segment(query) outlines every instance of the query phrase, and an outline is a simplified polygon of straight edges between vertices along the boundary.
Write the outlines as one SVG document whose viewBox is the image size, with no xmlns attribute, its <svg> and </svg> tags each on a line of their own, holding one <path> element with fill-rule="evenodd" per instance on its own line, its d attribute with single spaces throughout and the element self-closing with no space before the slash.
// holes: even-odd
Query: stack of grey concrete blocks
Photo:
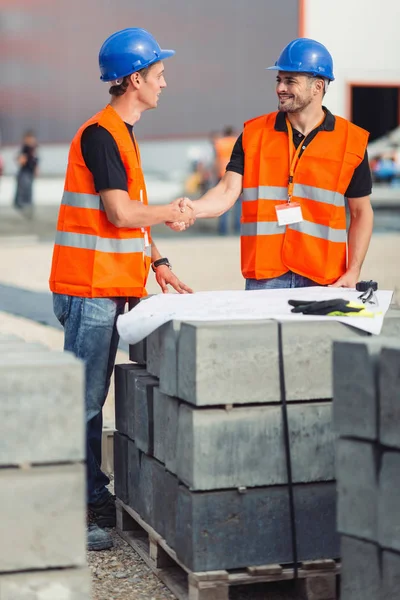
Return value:
<svg viewBox="0 0 400 600">
<path fill-rule="evenodd" d="M 2 417 L 0 421 L 0 480 L 1 484 L 0 505 L 0 600 L 40 600 L 46 599 L 90 600 L 90 578 L 86 563 L 86 547 L 84 450 L 84 375 L 82 363 L 68 353 L 50 351 L 39 344 L 27 343 L 15 337 L 2 335 L 0 339 L 0 393 Z"/>
<path fill-rule="evenodd" d="M 338 516 L 338 529 L 342 536 L 342 585 L 341 600 L 397 600 L 400 596 L 400 339 L 376 338 L 357 342 L 335 342 L 334 347 L 334 422 L 338 437 L 337 446 Z"/>
<path fill-rule="evenodd" d="M 182 563 L 194 572 L 293 562 L 288 481 L 284 439 L 279 362 L 278 327 L 282 327 L 282 346 L 293 477 L 298 561 L 339 558 L 340 541 L 336 531 L 336 499 L 334 435 L 332 421 L 332 343 L 333 339 L 364 340 L 367 334 L 336 322 L 284 322 L 279 325 L 276 321 L 194 322 L 171 321 L 156 330 L 141 343 L 130 347 L 130 364 L 116 366 L 115 486 L 117 496 L 163 537 Z M 390 329 L 400 331 L 400 318 L 395 314 L 389 317 Z"/>
</svg>

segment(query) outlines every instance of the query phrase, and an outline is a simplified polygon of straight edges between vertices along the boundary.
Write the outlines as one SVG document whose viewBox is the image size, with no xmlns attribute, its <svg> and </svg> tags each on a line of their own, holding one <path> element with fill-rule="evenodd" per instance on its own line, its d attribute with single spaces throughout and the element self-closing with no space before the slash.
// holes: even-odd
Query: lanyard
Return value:
<svg viewBox="0 0 400 600">
<path fill-rule="evenodd" d="M 293 131 L 292 126 L 288 118 L 286 116 L 286 123 L 288 132 L 289 154 L 289 169 L 288 192 L 288 203 L 290 203 L 293 195 L 294 181 L 294 177 L 300 158 L 300 154 L 302 147 L 302 142 L 299 145 L 296 151 L 293 140 Z M 323 118 L 316 126 L 317 129 L 322 123 L 325 119 L 325 114 Z"/>
</svg>

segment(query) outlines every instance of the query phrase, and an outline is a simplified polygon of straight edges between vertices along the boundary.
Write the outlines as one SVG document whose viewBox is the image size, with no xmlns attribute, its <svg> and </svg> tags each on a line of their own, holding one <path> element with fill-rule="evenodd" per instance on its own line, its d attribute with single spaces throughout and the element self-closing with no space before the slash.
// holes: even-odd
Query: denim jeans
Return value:
<svg viewBox="0 0 400 600">
<path fill-rule="evenodd" d="M 86 446 L 87 457 L 87 503 L 99 503 L 107 493 L 106 486 L 109 482 L 109 478 L 101 471 L 101 448 L 103 419 L 102 409 L 106 399 L 114 366 L 119 339 L 116 327 L 116 319 L 124 310 L 126 298 L 86 298 L 57 294 L 53 294 L 53 304 L 54 312 L 64 329 L 64 350 L 69 351 L 82 360 L 85 365 Z"/>
<path fill-rule="evenodd" d="M 245 289 L 249 290 L 276 289 L 281 288 L 290 288 L 314 286 L 318 286 L 319 284 L 305 277 L 289 271 L 287 273 L 275 278 L 257 280 L 255 279 L 246 279 L 246 284 Z"/>
</svg>

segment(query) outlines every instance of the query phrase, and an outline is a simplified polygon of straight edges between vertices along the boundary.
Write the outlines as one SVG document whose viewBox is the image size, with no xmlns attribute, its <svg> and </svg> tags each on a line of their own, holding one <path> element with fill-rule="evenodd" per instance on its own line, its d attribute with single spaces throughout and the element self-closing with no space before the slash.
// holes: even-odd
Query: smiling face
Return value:
<svg viewBox="0 0 400 600">
<path fill-rule="evenodd" d="M 137 78 L 138 99 L 142 105 L 144 110 L 153 109 L 157 107 L 159 97 L 162 91 L 167 85 L 164 76 L 164 67 L 163 62 L 160 61 L 151 66 L 149 70 L 143 75 L 139 73 L 135 74 Z"/>
<path fill-rule="evenodd" d="M 321 96 L 320 92 L 323 80 L 311 77 L 306 74 L 303 74 L 279 71 L 277 77 L 276 90 L 278 98 L 278 110 L 288 113 L 299 113 Z"/>
</svg>

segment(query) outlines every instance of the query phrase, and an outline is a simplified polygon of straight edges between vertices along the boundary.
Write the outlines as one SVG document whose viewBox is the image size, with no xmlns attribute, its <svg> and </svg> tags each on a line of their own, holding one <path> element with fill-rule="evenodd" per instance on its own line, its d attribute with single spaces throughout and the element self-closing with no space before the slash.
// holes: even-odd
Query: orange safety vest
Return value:
<svg viewBox="0 0 400 600">
<path fill-rule="evenodd" d="M 112 107 L 109 105 L 84 124 L 75 135 L 70 148 L 64 191 L 59 213 L 50 279 L 50 289 L 57 293 L 85 297 L 141 297 L 146 295 L 145 286 L 151 260 L 151 247 L 150 228 L 118 228 L 109 221 L 99 194 L 95 190 L 93 177 L 86 165 L 81 152 L 81 135 L 88 126 L 96 123 L 110 132 L 118 147 L 126 172 L 129 197 L 134 202 L 141 201 L 147 205 L 146 187 L 142 170 L 138 145 L 134 143 L 125 124 Z"/>
<path fill-rule="evenodd" d="M 295 169 L 292 202 L 300 202 L 303 218 L 302 222 L 284 226 L 278 226 L 275 206 L 286 203 L 288 199 L 289 161 L 288 132 L 275 131 L 276 112 L 256 118 L 245 123 L 243 135 L 243 146 L 245 158 L 243 190 L 241 241 L 241 262 L 243 277 L 256 279 L 275 278 L 291 270 L 322 285 L 333 283 L 346 272 L 347 256 L 347 244 L 345 194 L 356 168 L 364 159 L 369 133 L 337 115 L 334 131 L 319 131 L 300 158 Z"/>
<path fill-rule="evenodd" d="M 230 160 L 233 148 L 235 144 L 237 138 L 233 136 L 227 136 L 225 137 L 219 138 L 214 141 L 217 163 L 218 176 L 222 178 L 225 173 L 227 166 Z"/>
</svg>

